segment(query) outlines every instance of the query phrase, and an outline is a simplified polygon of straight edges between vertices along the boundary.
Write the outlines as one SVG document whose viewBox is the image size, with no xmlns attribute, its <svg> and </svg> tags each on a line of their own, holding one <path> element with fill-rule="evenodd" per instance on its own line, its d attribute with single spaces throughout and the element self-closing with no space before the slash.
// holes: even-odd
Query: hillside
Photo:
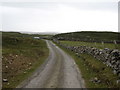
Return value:
<svg viewBox="0 0 120 90">
<path fill-rule="evenodd" d="M 88 31 L 84 31 L 80 32 L 74 32 L 66 33 L 58 34 L 52 37 L 57 39 L 60 40 L 64 40 L 79 41 L 83 41 L 98 42 L 102 42 L 100 41 L 109 42 L 113 42 L 115 40 L 119 42 L 120 38 L 120 33 L 114 32 L 101 32 Z"/>
</svg>

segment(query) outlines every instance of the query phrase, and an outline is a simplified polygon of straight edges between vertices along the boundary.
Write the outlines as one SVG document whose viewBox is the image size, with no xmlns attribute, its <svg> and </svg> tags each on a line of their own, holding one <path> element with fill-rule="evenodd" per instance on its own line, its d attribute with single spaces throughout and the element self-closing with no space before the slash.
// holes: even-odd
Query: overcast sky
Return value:
<svg viewBox="0 0 120 90">
<path fill-rule="evenodd" d="M 2 1 L 1 2 L 1 6 L 0 15 L 2 15 L 2 17 L 0 19 L 0 30 L 5 31 L 12 31 L 31 32 L 64 32 L 83 31 L 111 31 L 118 32 L 118 1 L 120 0 L 4 0 Z"/>
</svg>

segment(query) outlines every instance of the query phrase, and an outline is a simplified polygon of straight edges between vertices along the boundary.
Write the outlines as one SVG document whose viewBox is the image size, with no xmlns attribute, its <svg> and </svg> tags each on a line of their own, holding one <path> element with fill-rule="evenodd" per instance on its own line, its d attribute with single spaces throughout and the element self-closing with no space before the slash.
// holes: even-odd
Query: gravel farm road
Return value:
<svg viewBox="0 0 120 90">
<path fill-rule="evenodd" d="M 41 66 L 35 71 L 33 75 L 26 80 L 21 83 L 17 88 L 85 88 L 85 84 L 80 72 L 72 57 L 66 53 L 52 42 L 53 41 L 46 40 L 47 45 L 49 49 L 49 56 L 42 66 Z"/>
</svg>

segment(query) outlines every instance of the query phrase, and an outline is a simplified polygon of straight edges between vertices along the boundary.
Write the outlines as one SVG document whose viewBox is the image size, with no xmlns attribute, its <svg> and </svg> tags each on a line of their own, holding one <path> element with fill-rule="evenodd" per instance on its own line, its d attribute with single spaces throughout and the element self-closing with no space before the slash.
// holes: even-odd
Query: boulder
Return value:
<svg viewBox="0 0 120 90">
<path fill-rule="evenodd" d="M 8 82 L 8 79 L 4 78 L 3 81 L 4 82 Z"/>
</svg>

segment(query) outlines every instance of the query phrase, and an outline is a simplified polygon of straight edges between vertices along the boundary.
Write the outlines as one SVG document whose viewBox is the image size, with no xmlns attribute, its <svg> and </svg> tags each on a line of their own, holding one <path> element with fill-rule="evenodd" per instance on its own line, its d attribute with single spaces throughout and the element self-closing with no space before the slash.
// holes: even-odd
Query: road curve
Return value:
<svg viewBox="0 0 120 90">
<path fill-rule="evenodd" d="M 46 41 L 47 45 L 49 49 L 49 56 L 48 58 L 43 65 L 36 70 L 33 75 L 19 85 L 17 88 L 85 88 L 84 81 L 81 76 L 80 72 L 77 66 L 71 56 L 70 56 L 62 50 L 51 41 L 47 40 Z"/>
</svg>

